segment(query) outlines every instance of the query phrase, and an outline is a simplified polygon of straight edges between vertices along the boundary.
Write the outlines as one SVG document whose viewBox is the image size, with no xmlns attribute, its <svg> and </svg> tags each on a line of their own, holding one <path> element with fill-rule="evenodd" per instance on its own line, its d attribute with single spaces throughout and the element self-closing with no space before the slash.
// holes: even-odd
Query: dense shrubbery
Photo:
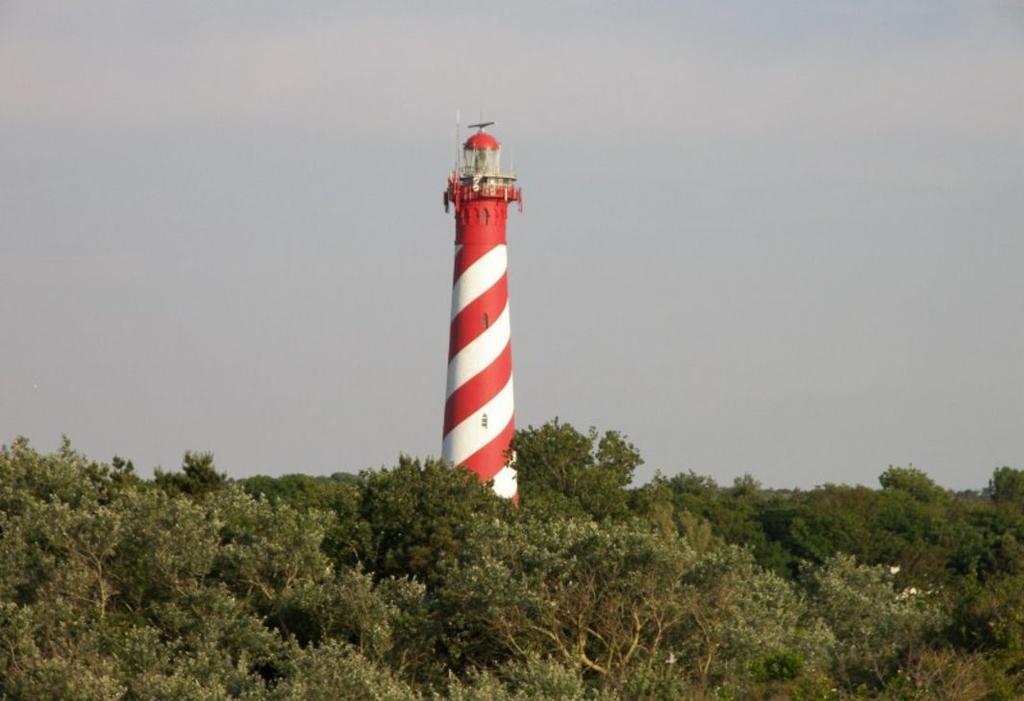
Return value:
<svg viewBox="0 0 1024 701">
<path fill-rule="evenodd" d="M 1024 471 L 1000 467 L 983 493 L 952 494 L 914 468 L 890 468 L 880 478 L 881 490 L 830 485 L 806 491 L 767 491 L 747 477 L 726 488 L 691 472 L 630 488 L 639 453 L 615 432 L 584 434 L 555 421 L 516 434 L 522 503 L 516 509 L 468 474 L 439 462 L 401 459 L 395 468 L 327 478 L 292 476 L 231 481 L 216 471 L 211 455 L 186 453 L 182 470 L 141 481 L 128 461 L 96 464 L 65 445 L 54 454 L 39 454 L 20 438 L 0 452 L 0 698 L 21 701 L 242 699 L 272 701 L 353 699 L 478 701 L 675 699 L 928 700 L 1011 699 L 1024 697 Z"/>
</svg>

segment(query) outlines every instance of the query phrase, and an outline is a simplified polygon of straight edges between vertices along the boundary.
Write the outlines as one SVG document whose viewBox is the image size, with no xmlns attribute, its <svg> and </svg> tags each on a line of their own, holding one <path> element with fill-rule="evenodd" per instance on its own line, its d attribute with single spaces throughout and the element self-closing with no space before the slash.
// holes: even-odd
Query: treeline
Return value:
<svg viewBox="0 0 1024 701">
<path fill-rule="evenodd" d="M 726 487 L 691 472 L 630 487 L 641 458 L 636 448 L 616 432 L 584 433 L 556 421 L 515 435 L 521 499 L 518 507 L 496 497 L 471 474 L 436 461 L 401 458 L 394 468 L 316 478 L 301 475 L 228 481 L 208 454 L 186 453 L 181 470 L 142 481 L 129 461 L 93 462 L 66 445 L 52 454 L 37 453 L 23 438 L 0 450 L 0 699 L 7 701 L 181 700 L 324 701 L 339 699 L 394 701 L 655 700 L 1024 699 L 1024 471 L 1002 466 L 978 493 L 952 494 L 915 468 L 891 467 L 880 476 L 880 490 L 831 484 L 809 490 L 768 490 L 746 477 Z"/>
</svg>

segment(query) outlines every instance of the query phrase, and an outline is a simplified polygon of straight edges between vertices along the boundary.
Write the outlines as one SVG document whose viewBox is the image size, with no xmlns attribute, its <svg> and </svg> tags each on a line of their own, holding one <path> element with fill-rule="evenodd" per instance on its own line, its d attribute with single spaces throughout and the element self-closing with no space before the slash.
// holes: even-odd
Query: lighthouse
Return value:
<svg viewBox="0 0 1024 701">
<path fill-rule="evenodd" d="M 442 456 L 456 466 L 463 465 L 477 474 L 481 481 L 493 480 L 493 489 L 498 495 L 509 498 L 517 497 L 516 473 L 509 447 L 514 431 L 514 414 L 510 316 L 508 291 L 506 226 L 509 203 L 517 203 L 521 211 L 521 189 L 517 187 L 514 173 L 501 171 L 500 143 L 484 130 L 494 122 L 469 125 L 477 130 L 464 143 L 460 160 L 449 176 L 444 198 L 445 211 L 453 210 L 455 222 L 454 267 Z"/>
</svg>

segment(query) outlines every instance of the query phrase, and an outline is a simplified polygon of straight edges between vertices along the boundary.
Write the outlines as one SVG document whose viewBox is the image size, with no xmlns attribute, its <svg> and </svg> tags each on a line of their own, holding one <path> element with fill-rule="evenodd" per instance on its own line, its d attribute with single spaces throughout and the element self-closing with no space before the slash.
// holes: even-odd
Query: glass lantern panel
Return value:
<svg viewBox="0 0 1024 701">
<path fill-rule="evenodd" d="M 464 165 L 467 170 L 478 175 L 497 175 L 499 170 L 498 153 L 496 150 L 488 149 L 465 149 L 464 156 Z"/>
</svg>

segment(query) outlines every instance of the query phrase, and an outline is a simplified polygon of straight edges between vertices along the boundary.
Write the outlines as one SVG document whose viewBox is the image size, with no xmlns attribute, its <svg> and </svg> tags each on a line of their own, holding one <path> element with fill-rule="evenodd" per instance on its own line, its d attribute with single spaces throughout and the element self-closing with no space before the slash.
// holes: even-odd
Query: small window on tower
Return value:
<svg viewBox="0 0 1024 701">
<path fill-rule="evenodd" d="M 486 312 L 482 316 L 482 325 L 484 329 L 489 328 L 489 316 Z"/>
<path fill-rule="evenodd" d="M 483 428 L 487 428 L 488 424 L 488 417 L 486 413 L 483 413 L 481 417 L 481 425 Z"/>
</svg>

